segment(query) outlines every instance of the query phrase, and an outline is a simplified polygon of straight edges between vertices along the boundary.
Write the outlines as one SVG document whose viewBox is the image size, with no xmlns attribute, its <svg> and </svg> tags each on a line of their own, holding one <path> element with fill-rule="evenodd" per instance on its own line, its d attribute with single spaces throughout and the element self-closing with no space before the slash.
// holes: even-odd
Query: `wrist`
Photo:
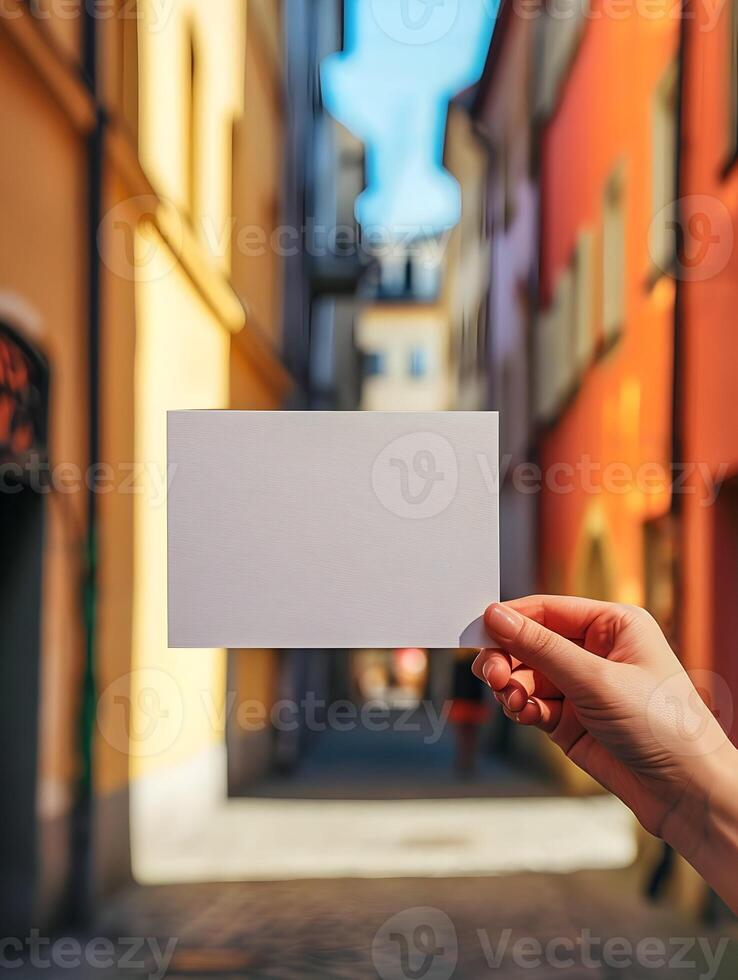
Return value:
<svg viewBox="0 0 738 980">
<path fill-rule="evenodd" d="M 721 896 L 734 911 L 738 912 L 738 792 L 738 749 L 726 738 L 725 743 L 717 750 L 700 759 L 699 769 L 690 780 L 681 799 L 665 823 L 663 839 L 684 857 Z"/>
</svg>

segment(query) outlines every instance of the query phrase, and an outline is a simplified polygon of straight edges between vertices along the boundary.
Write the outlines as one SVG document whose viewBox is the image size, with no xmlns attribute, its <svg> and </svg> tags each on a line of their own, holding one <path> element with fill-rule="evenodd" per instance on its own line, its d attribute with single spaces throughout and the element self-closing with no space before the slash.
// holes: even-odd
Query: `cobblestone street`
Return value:
<svg viewBox="0 0 738 980">
<path fill-rule="evenodd" d="M 305 881 L 298 882 L 156 887 L 131 890 L 101 916 L 98 935 L 124 940 L 118 948 L 116 969 L 15 969 L 14 976 L 86 978 L 117 975 L 181 978 L 221 976 L 282 980 L 361 980 L 365 978 L 457 978 L 467 980 L 482 978 L 549 980 L 566 976 L 567 980 L 657 980 L 667 978 L 734 980 L 738 972 L 738 943 L 720 945 L 720 935 L 700 930 L 638 898 L 632 876 L 621 872 L 585 873 L 566 876 L 528 875 L 495 878 Z M 648 938 L 650 945 L 636 964 L 638 945 Z"/>
<path fill-rule="evenodd" d="M 359 729 L 350 734 L 326 733 L 317 739 L 304 764 L 292 778 L 273 777 L 256 787 L 256 797 L 225 801 L 218 822 L 203 837 L 176 845 L 224 863 L 250 860 L 292 879 L 133 887 L 99 912 L 95 933 L 76 939 L 83 951 L 95 950 L 102 937 L 116 944 L 113 967 L 49 968 L 49 947 L 44 948 L 47 966 L 14 970 L 14 976 L 100 980 L 108 976 L 198 978 L 218 976 L 282 980 L 420 980 L 478 979 L 657 980 L 664 978 L 734 980 L 738 973 L 738 945 L 656 906 L 643 899 L 640 878 L 631 870 L 607 870 L 608 860 L 599 854 L 600 869 L 556 874 L 549 873 L 564 852 L 569 862 L 598 860 L 597 845 L 617 834 L 609 798 L 557 799 L 545 780 L 486 755 L 472 781 L 457 781 L 452 773 L 453 741 L 448 730 L 433 746 L 423 744 L 422 732 L 369 734 Z M 449 877 L 438 872 L 447 860 L 451 866 L 491 861 L 499 873 Z M 326 873 L 351 859 L 363 869 L 359 877 Z M 548 873 L 504 873 L 507 868 L 548 867 Z M 321 868 L 323 876 L 312 878 L 300 873 L 303 867 Z M 408 867 L 429 867 L 427 876 L 411 876 Z"/>
</svg>

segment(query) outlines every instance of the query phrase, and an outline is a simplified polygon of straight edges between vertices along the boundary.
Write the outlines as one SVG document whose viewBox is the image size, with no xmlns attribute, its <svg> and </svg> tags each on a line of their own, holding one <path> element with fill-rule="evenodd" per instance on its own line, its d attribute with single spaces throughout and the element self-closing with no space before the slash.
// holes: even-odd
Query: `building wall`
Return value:
<svg viewBox="0 0 738 980">
<path fill-rule="evenodd" d="M 685 459 L 702 467 L 701 474 L 696 468 L 689 485 L 697 492 L 684 494 L 681 502 L 684 521 L 684 564 L 691 571 L 685 584 L 681 639 L 685 658 L 691 667 L 714 669 L 731 682 L 734 694 L 738 694 L 735 666 L 738 661 L 738 647 L 726 640 L 725 617 L 738 598 L 735 576 L 717 576 L 716 560 L 721 538 L 721 506 L 728 506 L 732 480 L 738 475 L 738 403 L 735 397 L 735 366 L 738 353 L 738 339 L 733 325 L 738 286 L 738 252 L 732 244 L 738 237 L 738 167 L 733 164 L 737 131 L 731 119 L 731 101 L 735 99 L 735 67 L 730 55 L 735 7 L 729 3 L 720 8 L 714 30 L 699 29 L 709 11 L 700 3 L 695 23 L 686 31 L 683 166 L 682 172 L 683 222 L 696 213 L 707 218 L 706 232 L 715 240 L 706 243 L 686 234 L 684 260 L 690 264 L 682 270 L 682 370 L 680 422 L 683 428 Z M 723 493 L 714 506 L 706 506 L 718 492 L 723 482 Z M 738 567 L 738 553 L 733 549 L 734 567 Z M 726 539 L 730 541 L 730 527 L 724 528 Z"/>
<path fill-rule="evenodd" d="M 533 150 L 534 116 L 533 95 L 536 19 L 515 16 L 513 3 L 501 9 L 492 47 L 474 108 L 475 119 L 489 146 L 490 159 L 483 221 L 489 238 L 488 369 L 490 407 L 500 411 L 500 449 L 505 468 L 501 491 L 501 509 L 507 516 L 501 527 L 501 589 L 505 598 L 531 593 L 536 585 L 536 544 L 538 495 L 520 492 L 514 478 L 517 468 L 528 461 L 533 444 L 531 336 L 537 298 L 538 252 L 538 197 Z"/>
<path fill-rule="evenodd" d="M 38 27 L 50 44 L 54 46 L 58 55 L 73 64 L 79 62 L 81 51 L 83 23 L 81 12 L 84 0 L 70 0 L 62 5 L 51 0 L 36 0 L 31 8 L 31 12 Z"/>
<path fill-rule="evenodd" d="M 255 266 L 244 267 L 232 234 L 239 220 L 262 226 L 268 234 L 275 221 L 280 178 L 278 166 L 265 175 L 255 148 L 265 142 L 278 154 L 280 120 L 272 114 L 279 96 L 277 56 L 249 15 L 237 0 L 219 5 L 183 0 L 174 7 L 164 27 L 144 18 L 139 31 L 140 160 L 156 196 L 153 220 L 139 220 L 136 229 L 136 339 L 134 397 L 136 463 L 143 468 L 144 491 L 135 498 L 130 705 L 130 768 L 134 873 L 145 880 L 150 870 L 139 861 L 136 842 L 146 836 L 146 828 L 179 806 L 192 807 L 191 780 L 198 779 L 197 811 L 221 803 L 226 793 L 226 650 L 175 651 L 168 649 L 166 628 L 166 509 L 161 490 L 166 470 L 166 411 L 177 408 L 276 408 L 288 384 L 264 333 L 276 322 L 281 281 L 279 257 L 269 250 Z M 253 680 L 248 669 L 231 674 L 233 681 L 248 688 Z M 169 724 L 153 725 L 152 710 L 166 710 Z M 238 700 L 254 694 L 240 687 L 234 693 Z"/>
<path fill-rule="evenodd" d="M 576 31 L 551 20 L 542 21 L 540 42 L 551 57 L 542 59 L 537 74 L 538 105 L 552 99 L 540 126 L 540 312 L 534 335 L 534 377 L 541 471 L 539 569 L 541 590 L 643 604 L 648 600 L 646 524 L 669 513 L 670 493 L 674 285 L 652 247 L 651 222 L 664 220 L 659 193 L 676 174 L 676 144 L 666 148 L 657 141 L 657 95 L 677 74 L 678 21 L 665 13 L 653 20 L 634 10 L 625 18 L 586 18 Z M 594 789 L 593 782 L 562 762 L 562 777 L 575 790 Z M 618 67 L 627 62 L 632 67 L 625 73 Z"/>
<path fill-rule="evenodd" d="M 0 23 L 0 125 L 6 136 L 0 148 L 0 174 L 5 190 L 0 238 L 0 319 L 48 360 L 51 379 L 49 410 L 49 454 L 52 466 L 68 488 L 44 494 L 44 532 L 41 609 L 40 692 L 40 726 L 37 758 L 22 744 L 12 750 L 28 755 L 26 765 L 38 767 L 36 809 L 38 833 L 36 910 L 41 922 L 52 918 L 68 879 L 70 815 L 78 792 L 80 770 L 77 752 L 77 715 L 84 651 L 84 635 L 79 596 L 83 578 L 86 534 L 86 502 L 84 493 L 74 490 L 87 466 L 87 396 L 86 369 L 87 303 L 86 288 L 87 248 L 85 214 L 86 133 L 92 119 L 90 99 L 75 78 L 73 30 L 63 59 L 58 51 L 50 27 L 32 19 L 25 7 L 11 7 Z"/>
<path fill-rule="evenodd" d="M 671 17 L 647 19 L 635 12 L 623 19 L 588 19 L 568 73 L 562 80 L 558 104 L 543 130 L 541 141 L 541 306 L 546 316 L 558 302 L 557 294 L 585 234 L 590 236 L 591 250 L 585 280 L 576 284 L 577 300 L 585 308 L 586 338 L 584 358 L 563 331 L 575 321 L 570 309 L 556 321 L 555 361 L 540 357 L 539 387 L 553 377 L 561 379 L 544 419 L 548 428 L 541 440 L 541 464 L 550 481 L 542 493 L 542 586 L 551 591 L 602 593 L 602 597 L 633 602 L 644 602 L 644 521 L 665 513 L 669 506 L 668 480 L 656 478 L 659 490 L 643 492 L 617 476 L 616 489 L 593 492 L 589 480 L 550 469 L 556 464 L 574 467 L 590 458 L 595 466 L 616 462 L 634 475 L 644 463 L 666 468 L 670 462 L 672 350 L 674 287 L 649 254 L 649 225 L 654 209 L 654 98 L 666 74 L 675 67 L 679 23 Z M 603 243 L 604 201 L 608 182 L 616 172 L 622 181 L 625 230 L 622 287 L 622 321 L 617 336 L 604 336 L 604 280 L 609 274 Z M 626 61 L 633 67 L 624 75 L 617 67 Z M 664 164 L 674 172 L 674 153 Z"/>
<path fill-rule="evenodd" d="M 448 314 L 442 304 L 430 305 L 408 302 L 400 304 L 371 304 L 360 312 L 357 324 L 356 341 L 367 368 L 362 387 L 361 410 L 400 411 L 435 411 L 449 409 L 451 390 Z M 415 378 L 411 376 L 411 362 L 416 355 L 424 359 L 425 370 Z"/>
<path fill-rule="evenodd" d="M 99 703 L 93 743 L 95 802 L 93 841 L 94 891 L 107 892 L 130 880 L 129 829 L 129 767 L 128 712 L 124 706 L 131 698 L 131 672 L 135 546 L 135 493 L 111 492 L 98 495 L 98 575 L 96 657 L 95 669 L 98 697 L 112 691 L 119 700 L 116 706 L 107 696 Z M 118 486 L 135 475 L 140 486 L 140 473 L 136 473 L 136 447 L 135 370 L 137 341 L 136 322 L 136 291 L 131 261 L 140 214 L 139 198 L 150 199 L 142 174 L 126 175 L 121 168 L 114 165 L 110 146 L 103 191 L 102 212 L 116 219 L 125 230 L 123 234 L 112 233 L 110 221 L 105 219 L 101 248 L 102 265 L 101 356 L 101 458 L 111 466 Z"/>
<path fill-rule="evenodd" d="M 679 650 L 684 661 L 735 743 L 738 733 L 735 706 L 738 702 L 738 494 L 735 487 L 738 474 L 738 403 L 735 397 L 735 366 L 738 356 L 738 341 L 734 327 L 738 285 L 738 168 L 735 164 L 736 140 L 735 101 L 738 96 L 735 53 L 735 4 L 725 4 L 716 10 L 699 2 L 694 19 L 686 22 L 684 37 L 684 98 L 682 110 L 681 228 L 686 232 L 678 270 L 680 293 L 678 411 L 683 456 L 690 475 L 679 501 L 680 609 L 678 619 Z M 680 904 L 699 910 L 704 909 L 705 887 L 685 862 L 678 862 L 673 891 Z"/>
<path fill-rule="evenodd" d="M 232 277 L 236 291 L 248 305 L 249 317 L 253 324 L 275 343 L 280 345 L 282 333 L 282 251 L 294 245 L 294 240 L 280 234 L 284 147 L 284 67 L 281 43 L 281 5 L 264 0 L 250 0 L 247 6 L 246 46 L 244 75 L 243 114 L 236 120 L 233 131 L 234 147 L 233 202 L 234 229 Z M 258 134 L 258 152 L 253 145 L 254 134 Z"/>
<path fill-rule="evenodd" d="M 485 409 L 487 397 L 486 372 L 488 365 L 487 309 L 490 271 L 490 253 L 486 221 L 486 190 L 489 161 L 488 149 L 476 131 L 467 104 L 474 93 L 470 90 L 465 99 L 452 102 L 448 116 L 444 162 L 448 170 L 458 180 L 461 191 L 461 219 L 450 233 L 444 258 L 443 297 L 448 309 L 451 322 L 451 354 L 453 383 L 452 404 L 460 410 Z"/>
</svg>

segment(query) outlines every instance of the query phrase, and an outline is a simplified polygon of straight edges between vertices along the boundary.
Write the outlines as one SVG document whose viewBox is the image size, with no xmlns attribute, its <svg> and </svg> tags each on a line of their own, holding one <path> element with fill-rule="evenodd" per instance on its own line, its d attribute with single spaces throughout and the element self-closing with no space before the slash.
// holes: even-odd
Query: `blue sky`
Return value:
<svg viewBox="0 0 738 980">
<path fill-rule="evenodd" d="M 321 76 L 324 99 L 330 112 L 367 144 L 367 191 L 357 200 L 357 216 L 363 226 L 389 235 L 426 234 L 453 226 L 461 216 L 458 185 L 442 167 L 442 150 L 448 100 L 478 79 L 481 74 L 490 40 L 498 0 L 345 0 L 345 50 L 324 60 Z"/>
</svg>

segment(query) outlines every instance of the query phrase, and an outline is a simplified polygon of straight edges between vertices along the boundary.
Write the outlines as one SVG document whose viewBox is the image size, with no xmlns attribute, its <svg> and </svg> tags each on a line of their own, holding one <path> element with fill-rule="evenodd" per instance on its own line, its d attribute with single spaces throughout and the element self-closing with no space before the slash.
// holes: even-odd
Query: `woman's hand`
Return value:
<svg viewBox="0 0 738 980">
<path fill-rule="evenodd" d="M 693 685 L 655 621 L 644 609 L 572 597 L 535 596 L 488 607 L 484 623 L 495 647 L 481 651 L 473 666 L 474 673 L 490 685 L 507 716 L 520 724 L 539 727 L 582 769 L 626 803 L 648 831 L 666 840 L 692 862 L 733 907 L 738 908 L 738 805 L 733 801 L 738 780 L 738 754 Z M 732 860 L 731 887 L 722 887 L 719 865 L 729 854 Z"/>
</svg>

